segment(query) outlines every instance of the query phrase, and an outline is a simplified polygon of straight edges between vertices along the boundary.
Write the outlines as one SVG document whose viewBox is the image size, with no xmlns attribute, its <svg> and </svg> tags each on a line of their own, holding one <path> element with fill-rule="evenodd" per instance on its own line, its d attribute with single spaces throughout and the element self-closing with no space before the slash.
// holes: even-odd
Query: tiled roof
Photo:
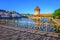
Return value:
<svg viewBox="0 0 60 40">
<path fill-rule="evenodd" d="M 34 16 L 46 17 L 52 17 L 54 15 L 50 14 L 39 14 Z"/>
<path fill-rule="evenodd" d="M 40 9 L 37 5 L 35 9 L 37 11 L 39 11 Z"/>
</svg>

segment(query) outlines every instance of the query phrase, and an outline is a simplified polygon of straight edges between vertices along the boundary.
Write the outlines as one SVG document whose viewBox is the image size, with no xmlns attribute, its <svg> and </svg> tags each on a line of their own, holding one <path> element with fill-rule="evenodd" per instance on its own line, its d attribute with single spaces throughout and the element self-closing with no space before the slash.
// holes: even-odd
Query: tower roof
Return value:
<svg viewBox="0 0 60 40">
<path fill-rule="evenodd" d="M 36 11 L 40 11 L 40 9 L 37 5 L 35 9 Z"/>
</svg>

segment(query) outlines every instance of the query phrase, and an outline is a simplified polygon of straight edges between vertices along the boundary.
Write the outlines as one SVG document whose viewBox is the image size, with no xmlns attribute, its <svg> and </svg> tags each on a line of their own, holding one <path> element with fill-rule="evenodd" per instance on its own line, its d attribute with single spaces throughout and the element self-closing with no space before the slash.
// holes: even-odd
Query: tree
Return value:
<svg viewBox="0 0 60 40">
<path fill-rule="evenodd" d="M 53 17 L 57 17 L 60 18 L 60 8 L 58 9 L 56 9 L 53 14 Z"/>
</svg>

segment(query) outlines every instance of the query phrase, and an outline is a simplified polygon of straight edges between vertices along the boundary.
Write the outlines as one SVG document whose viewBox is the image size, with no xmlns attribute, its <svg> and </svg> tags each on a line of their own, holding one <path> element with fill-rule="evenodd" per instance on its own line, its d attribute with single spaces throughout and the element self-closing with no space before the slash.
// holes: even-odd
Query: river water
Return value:
<svg viewBox="0 0 60 40">
<path fill-rule="evenodd" d="M 27 18 L 19 18 L 18 20 L 16 19 L 12 19 L 14 20 L 8 19 L 4 24 L 8 26 L 9 26 L 13 27 L 11 26 L 21 28 L 26 28 L 27 29 L 28 28 L 33 30 L 36 29 L 42 31 L 54 32 L 54 29 L 53 24 L 50 20 L 49 18 L 33 18 L 35 19 Z M 5 20 L 7 19 L 2 19 Z M 4 22 L 4 21 L 3 20 L 3 22 Z"/>
<path fill-rule="evenodd" d="M 16 27 L 21 28 L 29 28 L 34 30 L 34 29 L 38 28 L 38 30 L 43 31 L 54 32 L 54 28 L 52 24 L 53 23 L 51 23 L 49 18 L 40 18 L 34 19 L 24 18 L 20 18 L 17 22 L 16 21 L 14 25 L 16 25 Z"/>
</svg>

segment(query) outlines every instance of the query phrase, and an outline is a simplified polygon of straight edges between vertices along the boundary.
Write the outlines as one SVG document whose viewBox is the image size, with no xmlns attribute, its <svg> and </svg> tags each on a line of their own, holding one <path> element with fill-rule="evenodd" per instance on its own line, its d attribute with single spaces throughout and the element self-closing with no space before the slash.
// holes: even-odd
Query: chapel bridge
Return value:
<svg viewBox="0 0 60 40">
<path fill-rule="evenodd" d="M 57 30 L 60 25 L 60 24 L 57 20 L 56 22 L 56 19 L 53 19 L 53 15 L 49 13 L 47 14 L 43 13 L 45 14 L 41 14 L 40 12 L 40 8 L 37 6 L 34 10 L 34 15 L 32 16 L 28 16 L 28 18 L 35 19 L 41 18 L 39 19 L 44 18 L 48 18 L 52 21 L 50 22 L 54 22 L 55 25 L 56 23 L 57 28 Z"/>
<path fill-rule="evenodd" d="M 37 6 L 34 10 L 34 15 L 32 16 L 28 16 L 29 18 L 34 17 L 34 18 L 37 17 L 52 17 L 53 15 L 49 13 L 47 14 L 43 13 L 45 14 L 41 14 L 40 12 L 40 8 Z"/>
</svg>

